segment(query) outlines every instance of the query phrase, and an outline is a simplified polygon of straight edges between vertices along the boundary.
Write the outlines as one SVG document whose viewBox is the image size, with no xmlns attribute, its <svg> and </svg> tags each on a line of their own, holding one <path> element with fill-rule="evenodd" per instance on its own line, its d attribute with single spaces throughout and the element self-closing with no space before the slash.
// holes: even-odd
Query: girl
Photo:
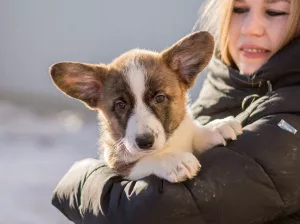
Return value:
<svg viewBox="0 0 300 224">
<path fill-rule="evenodd" d="M 243 123 L 244 134 L 237 141 L 231 142 L 225 147 L 216 147 L 206 152 L 199 157 L 203 168 L 195 179 L 179 184 L 172 184 L 152 176 L 139 181 L 122 180 L 111 171 L 96 160 L 89 159 L 76 163 L 60 182 L 53 195 L 52 203 L 71 220 L 76 223 L 183 223 L 187 224 L 194 223 L 200 224 L 209 223 L 236 224 L 263 223 L 300 223 L 300 133 L 300 100 L 300 0 L 209 0 L 203 13 L 203 21 L 214 35 L 217 43 L 214 57 L 207 69 L 207 76 L 199 98 L 192 108 L 196 119 L 205 124 L 215 119 L 234 115 Z"/>
</svg>

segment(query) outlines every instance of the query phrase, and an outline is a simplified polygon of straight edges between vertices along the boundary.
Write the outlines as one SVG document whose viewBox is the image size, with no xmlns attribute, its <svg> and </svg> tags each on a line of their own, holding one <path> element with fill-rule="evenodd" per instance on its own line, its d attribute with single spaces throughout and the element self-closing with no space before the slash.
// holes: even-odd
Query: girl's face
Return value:
<svg viewBox="0 0 300 224">
<path fill-rule="evenodd" d="M 229 28 L 229 43 L 228 41 L 229 52 L 233 60 L 240 71 L 243 74 L 249 75 L 254 73 L 278 51 L 287 25 L 290 11 L 291 0 L 234 0 L 233 14 Z"/>
</svg>

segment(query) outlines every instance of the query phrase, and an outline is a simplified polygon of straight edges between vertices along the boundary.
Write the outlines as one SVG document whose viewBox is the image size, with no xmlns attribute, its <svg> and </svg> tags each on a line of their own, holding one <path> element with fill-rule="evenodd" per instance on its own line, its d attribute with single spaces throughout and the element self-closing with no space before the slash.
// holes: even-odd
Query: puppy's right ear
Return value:
<svg viewBox="0 0 300 224">
<path fill-rule="evenodd" d="M 98 65 L 81 63 L 73 62 L 62 62 L 52 65 L 49 70 L 49 71 L 53 81 L 60 90 L 69 96 L 77 99 L 83 101 L 86 105 L 92 109 L 96 108 L 100 99 L 103 97 L 103 86 L 104 80 L 108 72 L 107 66 L 103 65 Z"/>
<path fill-rule="evenodd" d="M 172 46 L 161 53 L 163 61 L 165 62 L 168 67 L 179 75 L 179 78 L 186 86 L 188 88 L 192 87 L 198 74 L 206 67 L 210 60 L 213 54 L 214 48 L 214 40 L 213 36 L 209 33 L 204 31 L 199 31 L 186 36 L 180 40 Z"/>
</svg>

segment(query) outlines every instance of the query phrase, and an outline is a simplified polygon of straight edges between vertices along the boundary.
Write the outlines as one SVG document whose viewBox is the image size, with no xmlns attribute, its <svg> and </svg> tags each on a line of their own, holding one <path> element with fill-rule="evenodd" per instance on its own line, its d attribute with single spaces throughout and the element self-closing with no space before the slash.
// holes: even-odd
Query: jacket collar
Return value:
<svg viewBox="0 0 300 224">
<path fill-rule="evenodd" d="M 236 85 L 240 87 L 248 87 L 248 88 L 261 86 L 263 82 L 264 83 L 268 82 L 272 83 L 273 87 L 278 88 L 283 86 L 290 85 L 300 84 L 300 37 L 298 37 L 289 44 L 279 51 L 266 63 L 254 74 L 248 76 L 240 74 L 235 68 L 229 67 L 222 62 L 218 57 L 214 57 L 208 69 L 215 78 L 222 79 L 228 84 L 232 85 Z"/>
</svg>

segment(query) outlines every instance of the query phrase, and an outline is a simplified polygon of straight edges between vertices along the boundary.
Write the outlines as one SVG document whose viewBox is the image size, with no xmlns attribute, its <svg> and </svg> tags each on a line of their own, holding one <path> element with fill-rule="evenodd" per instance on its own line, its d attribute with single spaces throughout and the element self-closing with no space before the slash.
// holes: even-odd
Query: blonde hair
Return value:
<svg viewBox="0 0 300 224">
<path fill-rule="evenodd" d="M 198 21 L 194 27 L 195 28 L 200 26 L 200 30 L 205 30 L 210 32 L 214 35 L 216 42 L 216 52 L 219 56 L 227 65 L 231 65 L 233 61 L 228 48 L 228 38 L 229 28 L 231 20 L 233 8 L 235 0 L 207 0 L 199 10 L 200 16 Z M 287 44 L 293 39 L 298 36 L 300 36 L 300 12 L 299 14 L 300 6 L 300 0 L 291 0 L 291 7 L 288 25 L 285 30 L 285 34 L 281 42 L 279 49 L 280 49 Z"/>
</svg>

